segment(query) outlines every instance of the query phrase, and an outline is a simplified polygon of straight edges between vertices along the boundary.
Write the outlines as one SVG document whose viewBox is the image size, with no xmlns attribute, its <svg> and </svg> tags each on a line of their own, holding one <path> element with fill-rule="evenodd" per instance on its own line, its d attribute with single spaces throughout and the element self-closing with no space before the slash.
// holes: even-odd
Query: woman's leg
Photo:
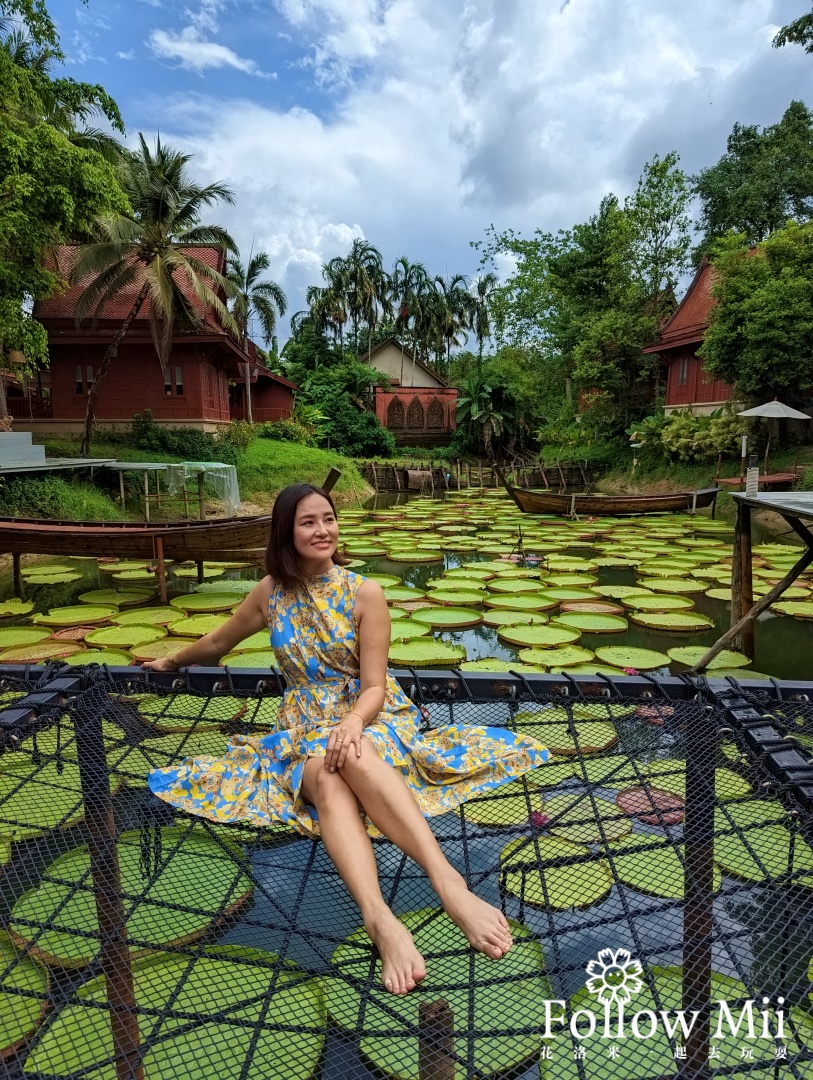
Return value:
<svg viewBox="0 0 813 1080">
<path fill-rule="evenodd" d="M 382 982 L 392 993 L 403 994 L 412 989 L 425 975 L 425 964 L 407 929 L 395 917 L 384 901 L 380 888 L 372 844 L 360 816 L 358 800 L 339 773 L 328 773 L 321 758 L 309 758 L 305 765 L 302 787 L 302 796 L 317 809 L 322 838 L 327 852 L 360 910 L 366 931 L 378 949 L 382 963 Z"/>
<path fill-rule="evenodd" d="M 370 740 L 365 737 L 361 756 L 348 755 L 340 771 L 345 781 L 378 829 L 425 870 L 446 912 L 460 928 L 474 948 L 497 960 L 507 952 L 512 943 L 509 925 L 502 912 L 479 898 L 469 890 L 463 877 L 449 864 L 422 813 L 414 796 L 399 773 L 380 758 Z"/>
</svg>

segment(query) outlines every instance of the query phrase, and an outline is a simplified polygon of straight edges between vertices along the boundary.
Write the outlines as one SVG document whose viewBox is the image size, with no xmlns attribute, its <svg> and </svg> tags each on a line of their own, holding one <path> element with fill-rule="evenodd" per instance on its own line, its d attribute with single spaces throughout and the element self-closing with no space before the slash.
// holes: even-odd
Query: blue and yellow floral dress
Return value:
<svg viewBox="0 0 813 1080">
<path fill-rule="evenodd" d="M 307 836 L 319 835 L 317 811 L 304 801 L 300 791 L 306 758 L 325 756 L 330 729 L 354 706 L 360 692 L 358 639 L 354 600 L 363 577 L 336 565 L 326 574 L 309 580 L 306 587 L 291 589 L 277 588 L 271 595 L 268 617 L 272 648 L 287 685 L 277 713 L 277 731 L 263 737 L 235 736 L 224 758 L 199 757 L 150 773 L 149 786 L 158 797 L 189 812 L 217 822 L 247 822 L 258 825 L 286 823 Z M 427 817 L 445 813 L 469 798 L 496 787 L 547 761 L 548 751 L 535 740 L 500 728 L 454 725 L 420 733 L 421 714 L 388 673 L 384 705 L 377 719 L 364 730 L 380 757 L 400 772 Z M 369 832 L 376 835 L 375 827 L 365 818 Z"/>
</svg>

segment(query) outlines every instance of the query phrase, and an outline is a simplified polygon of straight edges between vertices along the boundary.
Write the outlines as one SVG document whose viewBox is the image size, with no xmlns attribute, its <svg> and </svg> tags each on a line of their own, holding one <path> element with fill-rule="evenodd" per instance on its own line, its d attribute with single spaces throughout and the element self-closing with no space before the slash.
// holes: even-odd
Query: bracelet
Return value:
<svg viewBox="0 0 813 1080">
<path fill-rule="evenodd" d="M 363 727 L 367 727 L 367 722 L 363 716 L 356 710 L 352 710 L 346 714 L 345 718 L 351 715 L 355 715 L 362 720 Z"/>
</svg>

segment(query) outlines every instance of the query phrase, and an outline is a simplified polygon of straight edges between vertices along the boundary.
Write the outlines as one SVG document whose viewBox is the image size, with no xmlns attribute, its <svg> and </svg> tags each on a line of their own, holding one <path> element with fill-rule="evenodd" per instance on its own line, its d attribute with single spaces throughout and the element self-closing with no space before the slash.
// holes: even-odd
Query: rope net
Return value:
<svg viewBox="0 0 813 1080">
<path fill-rule="evenodd" d="M 394 997 L 380 985 L 380 960 L 323 846 L 283 825 L 217 824 L 176 810 L 151 795 L 147 773 L 192 757 L 220 757 L 235 734 L 260 737 L 274 730 L 277 700 L 271 693 L 160 687 L 100 673 L 84 675 L 79 691 L 0 726 L 6 749 L 0 758 L 0 1080 L 29 1078 L 287 1080 L 390 1077 L 431 1080 L 514 1076 L 537 1080 L 729 1076 L 756 1079 L 813 1078 L 813 842 L 810 807 L 751 745 L 706 685 L 668 696 L 654 679 L 647 697 L 625 693 L 620 680 L 608 696 L 586 696 L 573 681 L 525 683 L 514 696 L 436 695 L 418 679 L 412 689 L 428 727 L 458 724 L 499 726 L 536 736 L 551 749 L 549 764 L 431 821 L 438 843 L 473 891 L 509 917 L 515 944 L 500 962 L 476 952 L 444 911 L 421 869 L 382 836 L 373 839 L 383 894 L 425 958 L 427 976 L 409 995 Z M 799 735 L 811 730 L 813 706 L 751 695 L 746 699 Z M 8 710 L 44 685 L 5 679 L 0 704 Z"/>
</svg>

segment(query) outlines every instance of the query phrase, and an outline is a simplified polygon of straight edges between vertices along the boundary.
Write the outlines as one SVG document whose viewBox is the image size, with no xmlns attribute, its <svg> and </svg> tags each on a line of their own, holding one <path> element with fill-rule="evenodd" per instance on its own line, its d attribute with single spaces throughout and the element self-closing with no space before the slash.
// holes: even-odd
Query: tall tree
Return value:
<svg viewBox="0 0 813 1080">
<path fill-rule="evenodd" d="M 435 277 L 435 298 L 430 307 L 430 329 L 438 345 L 438 355 L 444 357 L 443 365 L 446 375 L 449 372 L 452 346 L 462 344 L 467 338 L 466 330 L 470 327 L 473 303 L 472 298 L 468 290 L 468 279 L 460 273 L 444 277 L 439 275 Z"/>
<path fill-rule="evenodd" d="M 395 261 L 390 277 L 392 298 L 397 312 L 395 320 L 395 330 L 401 342 L 400 384 L 403 385 L 404 363 L 404 338 L 413 332 L 420 317 L 421 307 L 425 297 L 428 280 L 428 275 L 423 263 L 413 263 L 404 255 Z"/>
<path fill-rule="evenodd" d="M 777 124 L 766 127 L 735 125 L 728 139 L 726 152 L 716 164 L 703 170 L 694 178 L 695 190 L 701 201 L 702 252 L 709 250 L 714 240 L 730 231 L 744 234 L 750 243 L 757 243 L 785 225 L 788 220 L 807 221 L 813 216 L 813 113 L 801 101 L 793 101 Z"/>
<path fill-rule="evenodd" d="M 270 259 L 266 252 L 259 252 L 250 256 L 246 268 L 238 256 L 230 256 L 227 261 L 228 277 L 235 291 L 228 305 L 238 327 L 240 344 L 245 348 L 249 335 L 249 329 L 252 319 L 257 319 L 266 347 L 271 344 L 276 334 L 277 318 L 284 315 L 287 305 L 286 295 L 278 283 L 272 280 L 263 280 L 262 275 L 269 269 Z"/>
<path fill-rule="evenodd" d="M 344 293 L 353 332 L 353 349 L 358 355 L 359 335 L 360 325 L 365 321 L 372 332 L 377 319 L 378 308 L 386 290 L 381 252 L 373 245 L 360 238 L 355 238 L 350 251 L 343 261 Z"/>
<path fill-rule="evenodd" d="M 470 324 L 478 343 L 478 371 L 482 371 L 483 349 L 485 340 L 491 336 L 491 304 L 498 285 L 498 280 L 496 274 L 490 272 L 478 275 L 472 286 L 472 304 L 470 310 L 471 320 Z"/>
<path fill-rule="evenodd" d="M 678 166 L 679 156 L 672 151 L 663 158 L 657 155 L 645 165 L 634 194 L 625 201 L 624 208 L 629 224 L 629 252 L 633 273 L 645 296 L 655 302 L 670 302 L 679 279 L 688 267 L 692 225 L 689 210 L 691 195 L 688 179 Z"/>
<path fill-rule="evenodd" d="M 813 52 L 813 11 L 798 18 L 790 23 L 780 28 L 773 40 L 773 47 L 778 48 L 788 44 L 797 44 L 802 45 L 807 53 Z"/>
<path fill-rule="evenodd" d="M 153 341 L 162 369 L 170 356 L 173 331 L 199 329 L 204 321 L 200 311 L 211 310 L 223 328 L 236 335 L 240 328 L 223 300 L 234 291 L 230 280 L 196 255 L 195 247 L 216 245 L 236 254 L 234 241 L 222 226 L 200 224 L 201 211 L 215 202 L 233 202 L 232 191 L 221 182 L 202 186 L 192 180 L 187 168 L 191 156 L 172 150 L 158 139 L 152 152 L 143 136 L 139 134 L 139 148 L 129 159 L 122 181 L 131 209 L 126 213 L 100 215 L 95 223 L 95 238 L 79 247 L 70 273 L 71 281 L 84 287 L 76 309 L 77 323 L 89 316 L 98 317 L 106 305 L 122 294 L 136 294 L 129 311 L 112 338 L 89 394 L 80 453 L 87 456 L 93 431 L 99 390 L 122 341 L 145 302 L 150 300 L 150 324 Z"/>
</svg>

